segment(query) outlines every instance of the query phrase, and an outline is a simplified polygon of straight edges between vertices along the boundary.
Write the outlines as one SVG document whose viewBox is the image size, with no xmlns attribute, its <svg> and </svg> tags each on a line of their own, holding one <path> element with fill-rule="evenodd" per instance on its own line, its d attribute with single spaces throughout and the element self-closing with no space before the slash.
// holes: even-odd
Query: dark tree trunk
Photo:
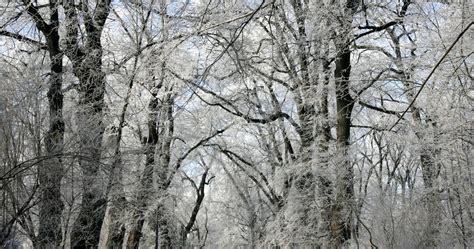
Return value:
<svg viewBox="0 0 474 249">
<path fill-rule="evenodd" d="M 60 157 L 63 150 L 64 128 L 64 122 L 62 117 L 63 97 L 61 92 L 62 62 L 62 53 L 50 53 L 50 57 L 53 62 L 51 66 L 52 72 L 50 82 L 50 88 L 48 92 L 48 96 L 50 107 L 50 127 L 45 139 L 45 145 L 48 158 L 39 169 L 39 180 L 42 191 L 41 196 L 39 226 L 39 246 L 59 246 L 62 240 L 61 221 L 61 217 L 63 208 L 63 204 L 61 198 L 61 181 L 63 174 L 62 163 Z"/>
<path fill-rule="evenodd" d="M 150 198 L 154 193 L 149 191 L 153 189 L 153 179 L 156 179 L 157 192 L 159 197 L 165 197 L 168 186 L 168 168 L 170 161 L 170 154 L 171 138 L 174 130 L 173 107 L 174 100 L 170 92 L 167 95 L 162 106 L 158 106 L 157 92 L 155 92 L 148 106 L 149 113 L 148 120 L 148 137 L 146 141 L 145 148 L 146 163 L 144 171 L 140 181 L 139 192 L 137 199 L 137 208 L 134 212 L 133 222 L 127 243 L 127 248 L 137 248 L 141 237 L 141 232 L 145 219 L 144 215 L 148 208 Z M 165 206 L 160 202 L 158 207 L 155 211 L 158 226 L 160 230 L 160 240 L 163 245 L 170 244 L 168 232 L 168 217 L 164 216 Z M 164 62 L 161 66 L 161 78 L 155 90 L 158 91 L 163 86 L 164 74 Z M 158 112 L 166 118 L 164 122 L 158 118 Z M 155 159 L 158 154 L 158 160 Z"/>
<path fill-rule="evenodd" d="M 428 214 L 428 237 L 424 243 L 424 247 L 429 248 L 436 248 L 438 244 L 440 224 L 442 217 L 442 210 L 440 196 L 438 190 L 438 186 L 436 183 L 438 177 L 439 171 L 440 166 L 436 164 L 434 156 L 430 150 L 424 150 L 420 157 L 423 175 L 423 182 L 427 191 L 427 196 L 426 207 Z"/>
<path fill-rule="evenodd" d="M 155 211 L 156 224 L 155 233 L 157 237 L 156 236 L 157 239 L 155 247 L 161 249 L 168 249 L 172 248 L 172 240 L 170 232 L 169 216 L 168 218 L 166 214 L 166 209 L 164 205 L 163 204 L 159 204 Z"/>
<path fill-rule="evenodd" d="M 191 215 L 188 222 L 184 228 L 182 229 L 181 238 L 181 247 L 185 248 L 186 246 L 187 235 L 190 233 L 196 222 L 197 216 L 198 214 L 205 196 L 205 185 L 208 184 L 207 181 L 207 176 L 209 169 L 206 169 L 206 170 L 201 177 L 201 179 L 199 185 L 194 184 L 196 193 L 196 199 Z M 191 179 L 188 180 L 192 181 Z"/>
<path fill-rule="evenodd" d="M 121 131 L 122 133 L 123 122 L 120 123 L 119 134 L 117 135 L 116 148 L 114 159 L 113 166 L 110 172 L 109 186 L 107 186 L 106 197 L 109 201 L 110 207 L 107 213 L 109 222 L 108 232 L 105 247 L 111 249 L 118 248 L 122 248 L 122 244 L 124 243 L 125 231 L 125 224 L 124 219 L 127 206 L 127 202 L 122 185 L 122 169 L 121 171 L 122 163 L 120 149 Z M 104 221 L 108 219 L 105 216 Z"/>
<path fill-rule="evenodd" d="M 59 24 L 57 6 L 56 1 L 50 1 L 51 7 L 50 25 L 39 28 L 45 36 L 47 41 L 47 47 L 49 52 L 50 64 L 49 89 L 47 94 L 49 105 L 49 128 L 45 137 L 45 146 L 48 158 L 38 169 L 39 179 L 41 190 L 41 197 L 39 217 L 39 230 L 37 246 L 40 248 L 55 248 L 59 247 L 62 241 L 62 230 L 61 219 L 63 208 L 63 204 L 61 198 L 61 182 L 63 175 L 63 169 L 61 159 L 61 155 L 63 151 L 64 132 L 63 107 L 62 80 L 63 68 L 62 59 L 63 55 L 59 47 L 59 35 L 58 30 Z"/>
<path fill-rule="evenodd" d="M 74 74 L 79 80 L 79 105 L 77 113 L 77 123 L 79 135 L 79 143 L 80 149 L 79 162 L 82 172 L 82 200 L 79 213 L 71 233 L 71 248 L 97 248 L 100 238 L 100 232 L 106 208 L 106 201 L 104 187 L 99 178 L 102 167 L 100 163 L 102 146 L 102 140 L 104 131 L 103 118 L 105 86 L 105 74 L 102 70 L 102 57 L 103 49 L 101 43 L 101 34 L 110 11 L 110 0 L 98 0 L 93 13 L 88 12 L 86 8 L 76 9 L 77 7 L 73 0 L 65 0 L 64 4 L 66 23 L 66 54 L 72 62 Z M 86 34 L 84 45 L 79 45 L 78 38 L 80 28 L 78 14 L 84 11 L 84 30 Z"/>
<path fill-rule="evenodd" d="M 332 243 L 336 246 L 340 246 L 351 238 L 352 220 L 352 213 L 351 209 L 353 202 L 354 189 L 353 188 L 353 181 L 354 173 L 349 158 L 348 152 L 350 141 L 351 115 L 354 103 L 349 91 L 351 67 L 350 57 L 351 53 L 347 43 L 339 47 L 339 55 L 336 59 L 335 77 L 336 85 L 337 128 L 336 126 L 337 140 L 337 156 L 338 162 L 336 189 L 336 199 L 332 206 L 330 227 Z"/>
<path fill-rule="evenodd" d="M 160 151 L 160 164 L 156 173 L 157 175 L 156 179 L 158 188 L 158 192 L 161 197 L 167 196 L 167 190 L 169 186 L 169 170 L 171 155 L 171 144 L 174 131 L 174 123 L 173 112 L 174 98 L 171 93 L 168 93 L 164 102 L 166 104 L 163 112 L 165 113 L 166 121 L 166 125 L 163 130 L 164 135 L 166 132 Z M 158 242 L 155 246 L 161 249 L 166 249 L 175 247 L 171 235 L 172 224 L 168 215 L 164 201 L 161 201 L 155 211 L 156 223 L 157 221 L 155 234 L 156 234 Z M 164 64 L 162 69 L 164 73 Z"/>
<path fill-rule="evenodd" d="M 337 148 L 336 153 L 337 167 L 336 172 L 335 193 L 336 195 L 331 204 L 329 230 L 331 234 L 331 241 L 332 247 L 339 248 L 345 244 L 351 238 L 354 200 L 354 174 L 351 162 L 349 157 L 350 139 L 351 117 L 354 101 L 350 94 L 351 56 L 351 52 L 350 48 L 351 42 L 351 30 L 353 17 L 359 5 L 359 0 L 347 0 L 342 13 L 343 17 L 342 24 L 340 28 L 338 36 L 334 42 L 338 53 L 335 60 L 335 68 L 334 73 L 336 89 L 336 109 L 337 113 L 336 132 L 337 136 L 336 141 Z"/>
<path fill-rule="evenodd" d="M 80 81 L 80 99 L 78 115 L 78 123 L 81 151 L 79 163 L 82 170 L 83 177 L 83 189 L 81 207 L 78 217 L 73 227 L 73 231 L 71 234 L 71 241 L 73 244 L 73 248 L 84 248 L 97 247 L 99 241 L 101 228 L 106 208 L 106 200 L 104 194 L 103 187 L 99 178 L 102 141 L 104 130 L 104 126 L 102 121 L 104 104 L 105 80 L 105 75 L 102 71 L 102 48 L 100 45 L 100 37 L 95 37 L 95 42 L 91 42 L 86 55 L 75 62 L 75 73 Z M 94 37 L 89 37 L 89 40 L 94 39 Z"/>
</svg>

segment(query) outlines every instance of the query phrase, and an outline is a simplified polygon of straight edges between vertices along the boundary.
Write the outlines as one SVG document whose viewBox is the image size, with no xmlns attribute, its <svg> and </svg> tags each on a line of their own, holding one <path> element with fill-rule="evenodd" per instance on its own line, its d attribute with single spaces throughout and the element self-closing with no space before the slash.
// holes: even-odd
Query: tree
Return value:
<svg viewBox="0 0 474 249">
<path fill-rule="evenodd" d="M 64 3 L 66 28 L 65 47 L 65 53 L 72 62 L 73 72 L 79 80 L 78 90 L 79 94 L 79 110 L 77 114 L 77 121 L 81 156 L 79 161 L 82 171 L 82 204 L 71 235 L 72 248 L 85 248 L 98 246 L 101 227 L 105 212 L 106 202 L 103 190 L 97 178 L 100 167 L 102 144 L 104 129 L 102 119 L 104 108 L 105 74 L 102 68 L 102 58 L 103 50 L 101 42 L 101 36 L 111 8 L 111 1 L 96 1 L 93 13 L 85 2 L 77 6 L 73 0 L 69 0 Z M 78 13 L 80 13 L 85 29 L 84 36 L 80 36 L 79 29 L 81 28 Z M 84 40 L 82 45 L 78 39 Z"/>
<path fill-rule="evenodd" d="M 0 34 L 38 45 L 40 49 L 46 49 L 49 54 L 50 71 L 49 76 L 49 89 L 47 94 L 49 106 L 49 129 L 46 133 L 45 138 L 45 146 L 48 159 L 41 163 L 39 170 L 38 177 L 41 188 L 40 217 L 38 241 L 37 246 L 42 247 L 49 245 L 59 246 L 62 242 L 61 219 L 63 207 L 61 196 L 61 181 L 63 173 L 63 169 L 61 158 L 63 151 L 64 130 L 63 111 L 62 75 L 63 73 L 63 54 L 60 48 L 59 39 L 59 1 L 49 1 L 47 6 L 49 10 L 49 23 L 47 23 L 39 11 L 38 6 L 30 1 L 23 1 L 22 3 L 25 10 L 33 21 L 36 27 L 46 39 L 46 45 L 40 42 L 29 38 L 19 33 L 10 32 L 2 29 Z"/>
<path fill-rule="evenodd" d="M 6 48 L 0 51 L 0 167 L 0 242 L 3 246 L 30 245 L 34 247 L 113 248 L 315 247 L 320 248 L 358 247 L 389 248 L 469 248 L 472 243 L 472 136 L 471 45 L 468 40 L 473 24 L 469 17 L 470 6 L 465 3 L 394 1 L 389 2 L 280 0 L 242 1 L 134 1 L 130 2 L 54 0 L 44 2 L 10 1 L 0 3 L 0 44 Z"/>
</svg>

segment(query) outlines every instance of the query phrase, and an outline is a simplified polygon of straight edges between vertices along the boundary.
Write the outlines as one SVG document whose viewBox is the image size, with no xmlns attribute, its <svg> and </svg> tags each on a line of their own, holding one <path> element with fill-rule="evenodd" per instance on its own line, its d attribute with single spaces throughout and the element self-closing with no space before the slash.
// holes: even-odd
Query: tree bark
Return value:
<svg viewBox="0 0 474 249">
<path fill-rule="evenodd" d="M 314 205 L 316 186 L 313 171 L 313 159 L 315 135 L 316 100 L 314 99 L 315 89 L 318 79 L 311 79 L 309 71 L 310 61 L 308 59 L 310 52 L 306 27 L 306 22 L 308 7 L 303 5 L 303 1 L 297 0 L 291 2 L 293 10 L 295 13 L 298 36 L 298 57 L 299 61 L 301 81 L 300 89 L 302 98 L 299 104 L 298 113 L 300 120 L 301 132 L 300 136 L 301 140 L 300 157 L 297 159 L 301 169 L 295 179 L 295 188 L 299 196 L 301 207 L 299 221 L 304 232 L 303 237 L 313 237 L 316 230 L 317 222 L 317 217 L 312 206 Z M 304 241 L 303 245 L 313 244 L 313 241 Z"/>
<path fill-rule="evenodd" d="M 155 248 L 164 249 L 168 249 L 173 248 L 172 240 L 170 230 L 169 218 L 166 214 L 166 210 L 165 206 L 161 203 L 160 203 L 154 212 L 156 221 L 155 233 L 156 237 L 156 243 Z"/>
<path fill-rule="evenodd" d="M 63 174 L 62 162 L 60 158 L 63 151 L 64 129 L 64 123 L 62 115 L 63 97 L 61 90 L 62 80 L 62 54 L 50 51 L 50 58 L 52 62 L 51 66 L 50 87 L 48 93 L 50 120 L 50 126 L 45 138 L 45 144 L 48 160 L 43 163 L 39 169 L 39 181 L 42 188 L 39 219 L 39 246 L 53 246 L 58 247 L 62 241 L 61 220 L 63 205 L 61 198 L 61 181 Z"/>
<path fill-rule="evenodd" d="M 359 5 L 359 0 L 347 0 L 343 9 L 343 20 L 339 30 L 338 39 L 334 41 L 338 53 L 335 60 L 335 68 L 334 73 L 336 89 L 336 112 L 337 110 L 336 132 L 337 136 L 336 141 L 337 151 L 336 157 L 338 166 L 336 169 L 335 197 L 331 206 L 329 230 L 331 234 L 331 243 L 334 248 L 338 248 L 342 246 L 351 238 L 354 200 L 354 174 L 349 156 L 351 117 L 354 101 L 350 94 L 351 54 L 350 46 L 351 40 L 351 29 L 353 16 Z"/>
<path fill-rule="evenodd" d="M 155 232 L 158 243 L 154 246 L 161 249 L 170 248 L 174 247 L 171 232 L 172 225 L 168 216 L 163 197 L 167 196 L 167 192 L 172 174 L 170 174 L 171 144 L 174 131 L 174 125 L 173 110 L 174 98 L 171 93 L 168 93 L 165 99 L 164 103 L 166 103 L 163 113 L 165 114 L 165 120 L 163 129 L 161 134 L 162 134 L 163 139 L 160 150 L 159 161 L 159 165 L 157 165 L 156 176 L 156 183 L 158 195 L 162 200 L 159 202 L 157 207 L 154 212 L 156 220 Z M 161 67 L 164 73 L 164 63 Z"/>
<path fill-rule="evenodd" d="M 58 4 L 56 1 L 50 0 L 50 7 L 51 12 L 50 19 L 50 24 L 46 26 L 37 25 L 46 38 L 50 61 L 50 66 L 49 89 L 47 94 L 49 105 L 49 128 L 45 137 L 45 146 L 48 158 L 38 169 L 39 179 L 41 190 L 41 197 L 39 217 L 38 248 L 59 248 L 62 241 L 62 230 L 61 219 L 63 208 L 63 204 L 61 198 L 61 182 L 63 175 L 63 168 L 61 158 L 63 151 L 64 134 L 65 126 L 63 116 L 63 104 L 62 83 L 63 65 L 62 60 L 63 54 L 59 46 L 59 21 L 57 8 Z"/>
<path fill-rule="evenodd" d="M 82 189 L 82 197 L 81 208 L 71 234 L 71 240 L 73 244 L 72 248 L 86 248 L 97 247 L 106 207 L 106 201 L 103 190 L 98 177 L 100 167 L 102 139 L 104 131 L 104 127 L 102 120 L 104 103 L 105 75 L 101 70 L 101 50 L 99 50 L 94 58 L 87 58 L 81 68 L 75 75 L 79 77 L 81 85 L 80 90 L 80 98 L 78 118 L 79 123 L 80 143 L 81 156 L 79 161 L 83 176 Z"/>
<path fill-rule="evenodd" d="M 102 121 L 103 117 L 106 76 L 102 69 L 102 56 L 103 50 L 101 42 L 101 37 L 104 26 L 110 12 L 110 0 L 97 0 L 95 9 L 93 13 L 89 12 L 84 6 L 78 10 L 73 0 L 64 1 L 66 32 L 66 47 L 65 52 L 71 61 L 74 74 L 79 80 L 79 106 L 77 114 L 77 123 L 79 135 L 79 143 L 80 149 L 79 162 L 82 172 L 82 200 L 79 213 L 71 233 L 71 248 L 94 248 L 98 246 L 101 228 L 106 208 L 106 200 L 104 194 L 104 189 L 98 176 L 99 174 L 104 126 Z M 85 34 L 86 33 L 84 45 L 80 45 L 78 41 L 79 30 L 80 26 L 78 16 L 79 11 L 83 14 Z"/>
<path fill-rule="evenodd" d="M 350 57 L 351 53 L 347 43 L 339 47 L 339 55 L 336 59 L 336 67 L 334 72 L 336 85 L 336 97 L 337 119 L 336 134 L 337 132 L 337 158 L 338 162 L 336 186 L 336 198 L 332 206 L 330 227 L 332 243 L 337 247 L 340 246 L 351 238 L 352 220 L 352 213 L 353 197 L 354 193 L 353 184 L 354 173 L 350 162 L 348 153 L 350 142 L 351 115 L 354 103 L 349 91 L 351 67 Z"/>
</svg>

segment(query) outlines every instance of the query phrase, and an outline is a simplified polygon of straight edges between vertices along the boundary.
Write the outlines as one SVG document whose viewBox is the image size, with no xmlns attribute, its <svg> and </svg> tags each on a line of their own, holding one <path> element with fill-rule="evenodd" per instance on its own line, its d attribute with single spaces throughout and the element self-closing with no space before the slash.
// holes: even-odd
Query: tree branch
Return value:
<svg viewBox="0 0 474 249">
<path fill-rule="evenodd" d="M 358 103 L 362 106 L 367 108 L 370 109 L 381 112 L 388 114 L 397 115 L 395 116 L 400 117 L 400 113 L 403 113 L 401 112 L 394 111 L 392 110 L 388 110 L 384 108 L 382 108 L 375 106 L 369 104 L 365 102 L 359 100 Z"/>
<path fill-rule="evenodd" d="M 26 37 L 26 36 L 4 30 L 0 30 L 0 35 L 12 38 L 22 42 L 30 43 L 30 44 L 38 46 L 38 48 L 43 50 L 47 50 L 48 48 L 46 44 L 36 40 Z"/>
</svg>

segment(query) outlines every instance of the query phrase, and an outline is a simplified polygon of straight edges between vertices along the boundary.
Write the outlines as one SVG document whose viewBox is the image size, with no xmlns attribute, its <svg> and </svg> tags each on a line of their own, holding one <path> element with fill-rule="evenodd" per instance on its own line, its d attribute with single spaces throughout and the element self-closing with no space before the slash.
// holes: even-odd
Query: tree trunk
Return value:
<svg viewBox="0 0 474 249">
<path fill-rule="evenodd" d="M 317 175 L 318 179 L 318 192 L 321 211 L 318 233 L 324 238 L 330 238 L 329 229 L 331 209 L 333 190 L 333 185 L 329 177 L 330 174 L 329 169 L 329 160 L 330 156 L 329 149 L 329 145 L 331 134 L 329 121 L 328 98 L 328 89 L 330 69 L 330 64 L 326 57 L 324 58 L 322 64 L 324 77 L 320 102 L 319 106 L 318 125 L 317 124 L 318 132 L 318 171 Z M 326 240 L 321 243 L 321 247 L 327 247 L 329 241 Z M 324 53 L 328 55 L 328 48 Z M 327 42 L 324 46 L 328 47 Z"/>
<path fill-rule="evenodd" d="M 62 116 L 63 96 L 61 92 L 62 62 L 62 53 L 54 54 L 50 52 L 50 57 L 53 62 L 51 66 L 52 70 L 50 82 L 50 88 L 48 92 L 48 97 L 50 105 L 50 127 L 45 139 L 45 145 L 48 157 L 48 160 L 43 163 L 39 169 L 39 181 L 42 188 L 40 208 L 39 229 L 39 243 L 40 247 L 48 245 L 58 247 L 62 241 L 61 220 L 63 205 L 61 198 L 61 181 L 63 174 L 62 163 L 60 157 L 63 150 L 64 128 L 64 122 Z"/>
<path fill-rule="evenodd" d="M 157 207 L 154 212 L 157 223 L 155 229 L 156 229 L 155 233 L 157 237 L 157 243 L 155 246 L 161 249 L 173 248 L 171 233 L 170 229 L 173 227 L 167 214 L 166 206 L 164 204 L 164 198 L 167 194 L 167 190 L 169 185 L 168 179 L 169 175 L 169 170 L 171 151 L 171 145 L 174 129 L 173 108 L 174 100 L 172 93 L 168 93 L 164 102 L 166 104 L 163 113 L 165 114 L 166 120 L 162 133 L 163 137 L 163 142 L 161 145 L 159 158 L 160 162 L 156 171 L 156 183 L 158 190 L 159 197 L 162 197 Z M 164 63 L 162 66 L 162 72 L 164 72 Z"/>
<path fill-rule="evenodd" d="M 301 70 L 301 100 L 298 104 L 298 114 L 301 125 L 301 134 L 300 132 L 301 144 L 299 157 L 297 160 L 300 169 L 297 174 L 294 184 L 299 200 L 302 209 L 299 212 L 299 222 L 304 234 L 301 234 L 302 238 L 309 238 L 314 236 L 313 231 L 316 231 L 317 221 L 312 208 L 315 198 L 315 181 L 313 171 L 313 158 L 315 134 L 315 118 L 316 114 L 314 97 L 317 80 L 311 79 L 308 72 L 308 66 L 307 49 L 302 44 L 299 48 L 299 54 Z M 297 3 L 294 11 L 300 15 L 298 19 L 299 34 L 301 39 L 300 43 L 304 44 L 306 37 L 304 26 L 304 18 L 302 15 L 302 7 Z M 306 245 L 313 242 L 304 240 L 301 245 Z"/>
<path fill-rule="evenodd" d="M 423 175 L 423 182 L 427 191 L 426 204 L 428 215 L 428 226 L 427 228 L 428 232 L 427 237 L 423 244 L 424 248 L 436 248 L 438 244 L 440 224 L 442 218 L 441 211 L 441 202 L 437 184 L 436 183 L 438 175 L 438 167 L 434 160 L 434 156 L 428 151 L 424 151 L 420 157 Z"/>
<path fill-rule="evenodd" d="M 101 37 L 103 28 L 110 12 L 110 0 L 97 1 L 94 12 L 90 13 L 86 8 L 75 9 L 78 7 L 73 0 L 68 0 L 64 2 L 66 28 L 66 47 L 65 52 L 72 62 L 74 74 L 79 80 L 79 107 L 77 113 L 77 123 L 79 135 L 79 144 L 80 148 L 79 163 L 82 173 L 82 200 L 79 213 L 71 233 L 71 248 L 96 248 L 99 242 L 101 229 L 106 209 L 106 201 L 102 179 L 99 179 L 101 155 L 104 126 L 102 121 L 103 117 L 105 86 L 106 81 L 105 74 L 102 70 L 102 59 L 103 49 L 101 43 Z M 78 13 L 82 13 L 87 17 L 83 19 L 86 34 L 84 45 L 79 44 L 78 39 L 80 27 Z"/>
<path fill-rule="evenodd" d="M 339 47 L 339 55 L 336 59 L 335 77 L 336 85 L 337 128 L 336 126 L 337 140 L 337 158 L 338 162 L 336 186 L 336 198 L 332 206 L 330 227 L 332 243 L 337 247 L 340 246 L 351 238 L 353 197 L 354 193 L 353 184 L 354 173 L 350 162 L 348 152 L 350 144 L 351 113 L 353 108 L 354 102 L 350 94 L 349 89 L 351 66 L 350 57 L 351 53 L 347 43 L 343 43 L 342 47 Z"/>
<path fill-rule="evenodd" d="M 122 184 L 123 184 L 123 174 L 122 155 L 120 146 L 122 139 L 123 128 L 125 125 L 125 119 L 132 90 L 134 85 L 138 61 L 138 57 L 135 57 L 133 69 L 131 77 L 128 83 L 128 88 L 126 98 L 120 114 L 118 127 L 114 145 L 114 153 L 112 165 L 110 172 L 110 177 L 106 192 L 106 196 L 110 201 L 110 207 L 108 212 L 109 220 L 109 224 L 106 247 L 111 249 L 116 248 L 121 248 L 124 242 L 125 232 L 125 221 L 127 202 Z M 105 216 L 104 221 L 107 220 Z"/>
<path fill-rule="evenodd" d="M 114 158 L 113 166 L 110 173 L 111 177 L 108 187 L 107 185 L 106 197 L 109 201 L 110 207 L 107 212 L 108 218 L 104 216 L 104 221 L 109 220 L 108 234 L 106 240 L 105 247 L 111 249 L 118 248 L 122 248 L 122 244 L 124 243 L 125 231 L 125 224 L 124 219 L 127 206 L 127 202 L 122 185 L 122 169 L 121 171 L 122 164 L 121 155 L 119 146 L 121 138 L 121 128 L 119 128 L 119 133 L 117 139 L 115 159 Z M 119 125 L 123 128 L 123 122 Z"/>
<path fill-rule="evenodd" d="M 425 201 L 427 214 L 428 214 L 427 236 L 422 245 L 427 248 L 436 248 L 438 244 L 437 240 L 439 236 L 440 221 L 442 217 L 441 212 L 441 202 L 438 190 L 437 181 L 440 166 L 436 164 L 435 156 L 437 153 L 431 146 L 436 145 L 436 141 L 429 141 L 434 144 L 426 144 L 426 135 L 424 131 L 415 132 L 423 147 L 420 154 L 420 160 L 422 172 L 422 177 L 424 186 L 427 192 Z M 426 129 L 429 125 L 436 126 L 427 121 L 428 124 L 424 125 L 421 118 L 420 110 L 414 103 L 411 108 L 413 118 L 419 129 Z M 405 78 L 407 89 L 408 100 L 411 102 L 414 101 L 414 96 L 412 90 L 412 84 L 408 83 L 411 77 L 406 73 Z"/>
<path fill-rule="evenodd" d="M 298 233 L 301 237 L 307 239 L 297 239 L 298 246 L 305 246 L 312 245 L 314 241 L 310 241 L 306 238 L 313 238 L 317 229 L 317 217 L 314 206 L 316 186 L 313 171 L 313 163 L 314 127 L 314 121 L 315 113 L 314 104 L 310 102 L 305 104 L 301 109 L 299 115 L 300 115 L 302 132 L 301 140 L 302 140 L 300 155 L 298 159 L 299 168 L 298 173 L 295 179 L 294 186 L 297 193 L 298 203 L 300 207 L 298 214 L 298 226 L 302 229 Z M 305 100 L 309 102 L 309 99 Z"/>
<path fill-rule="evenodd" d="M 155 211 L 156 225 L 155 231 L 156 237 L 156 243 L 155 247 L 161 249 L 168 249 L 172 248 L 172 241 L 170 231 L 169 217 L 167 217 L 166 213 L 166 209 L 164 205 L 160 203 L 158 207 L 157 207 Z"/>
<path fill-rule="evenodd" d="M 354 188 L 353 184 L 354 178 L 354 174 L 349 156 L 350 140 L 351 116 L 354 104 L 354 101 L 350 94 L 351 54 L 350 46 L 351 42 L 351 31 L 353 16 L 359 5 L 359 0 L 347 0 L 344 5 L 342 16 L 343 20 L 339 30 L 338 38 L 334 42 L 338 53 L 335 60 L 335 68 L 334 72 L 336 91 L 336 109 L 337 113 L 336 136 L 337 134 L 336 143 L 337 147 L 336 154 L 336 158 L 338 167 L 336 168 L 335 197 L 331 205 L 329 229 L 331 236 L 331 243 L 333 248 L 339 248 L 345 244 L 351 238 L 354 200 Z"/>
<path fill-rule="evenodd" d="M 58 17 L 57 7 L 55 1 L 51 1 L 52 9 L 51 19 L 49 27 L 43 27 L 42 31 L 46 38 L 47 42 L 50 60 L 50 66 L 49 89 L 47 94 L 49 105 L 49 129 L 45 137 L 45 146 L 48 158 L 38 169 L 39 179 L 41 190 L 41 197 L 39 217 L 39 231 L 37 244 L 39 248 L 58 248 L 62 241 L 62 230 L 61 219 L 63 208 L 63 204 L 61 198 L 61 182 L 63 174 L 62 162 L 60 157 L 63 151 L 64 133 L 65 127 L 62 110 L 63 108 L 62 79 L 63 69 L 62 59 L 63 55 L 59 48 Z"/>
<path fill-rule="evenodd" d="M 97 247 L 106 207 L 106 201 L 101 183 L 101 179 L 98 178 L 100 166 L 102 140 L 104 131 L 104 126 L 102 122 L 104 105 L 105 75 L 101 70 L 102 64 L 102 48 L 98 46 L 92 51 L 81 61 L 81 66 L 75 68 L 75 73 L 80 81 L 80 99 L 78 115 L 78 126 L 80 139 L 81 153 L 79 162 L 82 170 L 83 188 L 81 207 L 78 217 L 74 225 L 71 235 L 71 241 L 73 244 L 72 248 L 86 248 Z"/>
<path fill-rule="evenodd" d="M 110 213 L 109 215 L 110 219 L 109 232 L 107 238 L 107 242 L 105 247 L 109 249 L 121 248 L 124 242 L 125 232 L 125 224 L 119 220 L 124 218 L 125 205 L 120 205 L 126 203 L 126 199 L 124 197 L 120 197 L 109 211 Z"/>
<path fill-rule="evenodd" d="M 147 122 L 148 130 L 148 136 L 145 142 L 145 167 L 139 183 L 139 193 L 137 199 L 137 209 L 134 210 L 132 225 L 127 242 L 127 248 L 138 248 L 145 217 L 145 213 L 149 207 L 149 201 L 153 194 L 154 173 L 158 181 L 157 188 L 159 198 L 166 190 L 162 185 L 166 179 L 170 156 L 169 145 L 172 134 L 165 138 L 166 123 L 162 122 L 161 115 L 170 115 L 165 106 L 172 108 L 172 103 L 169 103 L 172 99 L 169 93 L 165 101 L 161 101 L 162 104 L 165 103 L 165 105 L 159 106 L 158 91 L 164 86 L 165 72 L 165 62 L 160 61 L 160 73 L 158 83 L 155 83 L 156 77 L 156 73 L 151 69 L 149 73 L 152 79 L 154 85 L 151 99 L 148 105 L 148 118 Z M 169 127 L 174 127 L 171 119 L 169 119 Z M 157 161 L 156 158 L 157 153 L 159 157 Z M 152 58 L 158 59 L 157 56 Z M 158 139 L 161 139 L 160 144 Z"/>
<path fill-rule="evenodd" d="M 442 217 L 441 212 L 441 202 L 438 190 L 437 181 L 440 166 L 436 164 L 436 160 L 435 156 L 438 152 L 431 148 L 436 145 L 436 141 L 430 141 L 430 144 L 426 144 L 426 136 L 425 131 L 421 130 L 415 133 L 416 134 L 423 148 L 420 153 L 420 159 L 423 183 L 427 192 L 426 195 L 426 210 L 428 214 L 427 236 L 422 245 L 427 248 L 435 248 L 438 244 L 437 240 L 439 236 L 440 221 Z M 419 129 L 427 129 L 431 124 L 435 129 L 435 125 L 428 120 L 426 126 L 422 121 L 420 110 L 414 102 L 411 108 L 413 118 Z M 408 101 L 413 102 L 414 100 L 414 96 L 412 84 L 409 83 L 411 78 L 410 74 L 404 74 L 404 78 L 407 89 Z"/>
<path fill-rule="evenodd" d="M 137 208 L 134 212 L 133 219 L 127 242 L 127 249 L 138 248 L 145 217 L 144 217 L 146 209 L 148 206 L 148 200 L 153 184 L 153 172 L 155 161 L 155 152 L 159 137 L 158 136 L 158 129 L 157 124 L 159 107 L 158 104 L 158 98 L 154 95 L 148 105 L 148 137 L 146 138 L 145 149 L 145 155 L 146 159 L 143 174 L 140 180 L 139 190 L 137 200 Z"/>
</svg>

